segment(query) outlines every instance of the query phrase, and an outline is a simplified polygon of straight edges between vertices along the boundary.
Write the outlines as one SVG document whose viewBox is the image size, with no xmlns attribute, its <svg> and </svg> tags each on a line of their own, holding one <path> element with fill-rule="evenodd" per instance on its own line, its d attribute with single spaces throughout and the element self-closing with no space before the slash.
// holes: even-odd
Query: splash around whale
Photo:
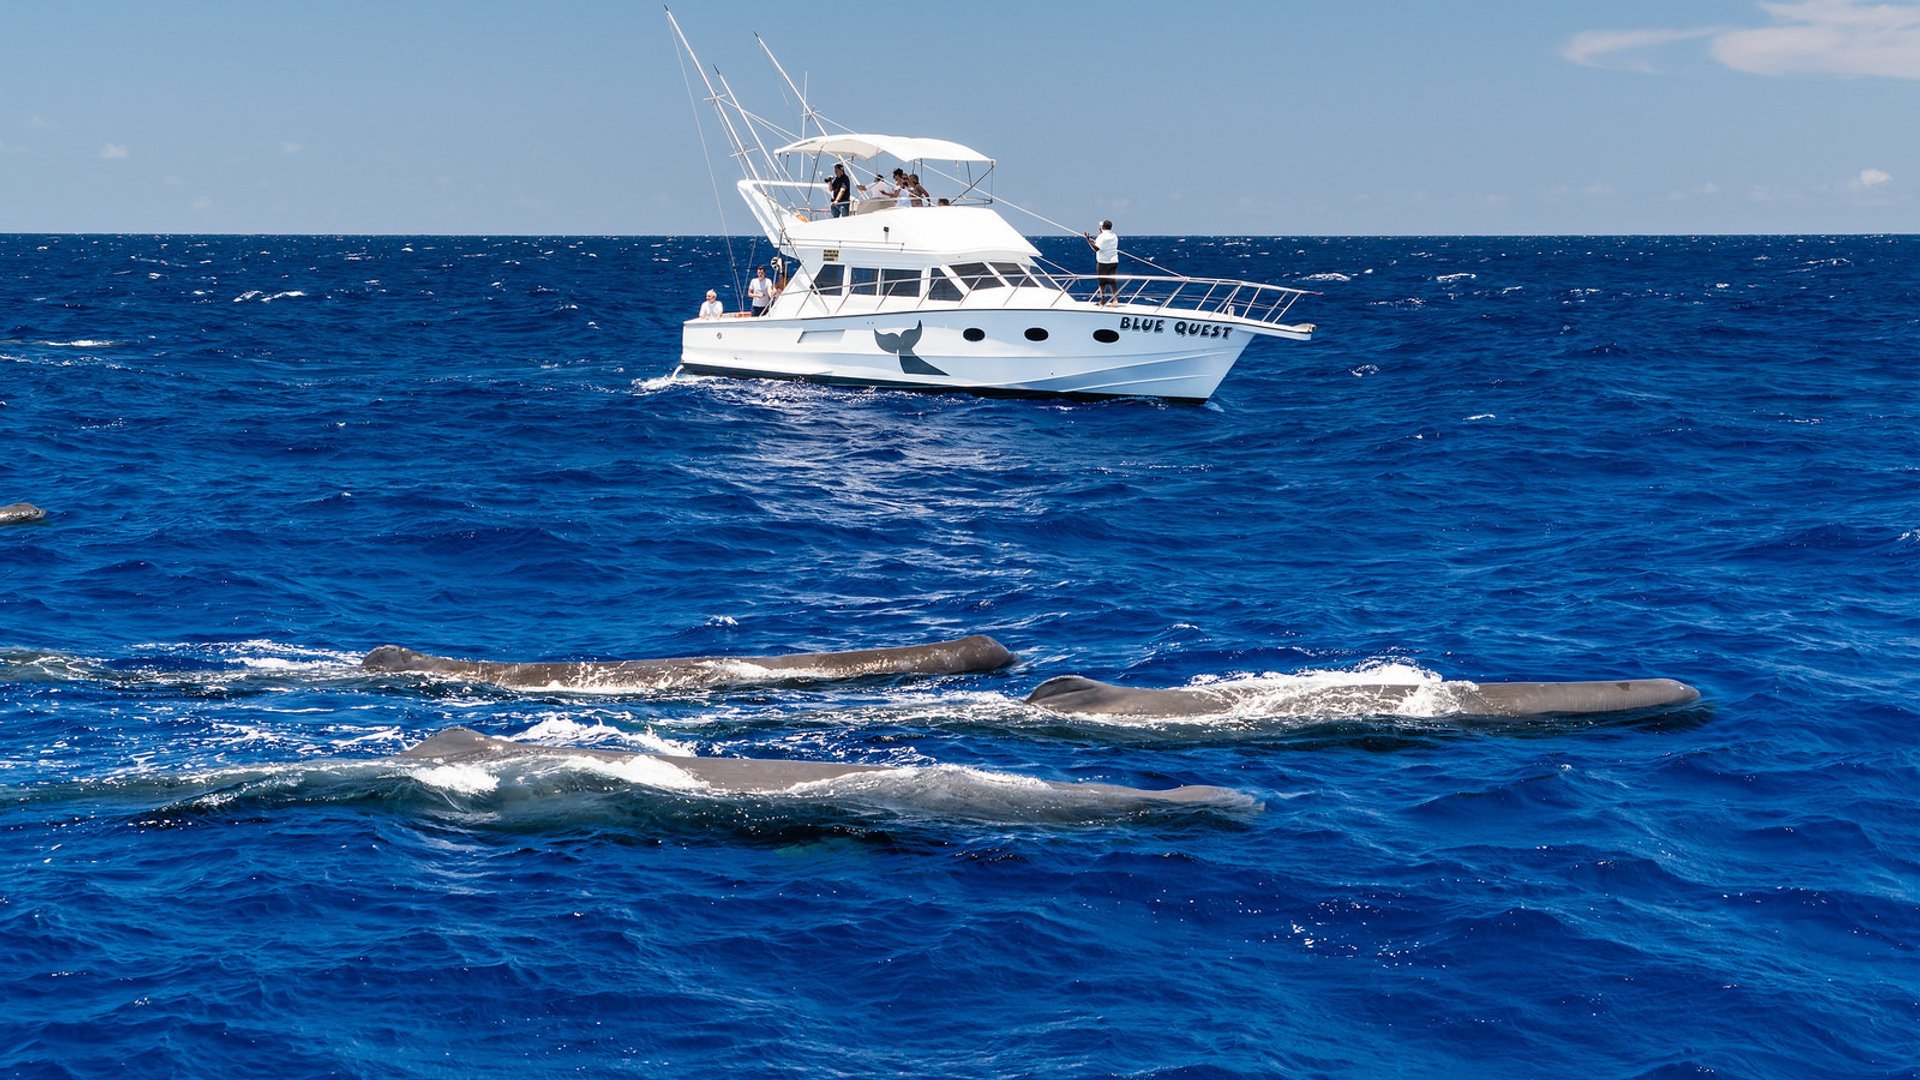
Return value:
<svg viewBox="0 0 1920 1080">
<path fill-rule="evenodd" d="M 990 636 L 976 634 L 953 640 L 920 645 L 834 652 L 803 653 L 770 656 L 700 657 L 614 661 L 509 662 L 474 661 L 430 655 L 388 644 L 372 650 L 360 663 L 366 671 L 424 674 L 482 682 L 513 689 L 598 691 L 684 689 L 709 689 L 740 685 L 914 674 L 945 675 L 993 671 L 1013 663 L 1018 658 Z"/>
<path fill-rule="evenodd" d="M 1437 680 L 1389 683 L 1340 682 L 1331 684 L 1254 682 L 1161 689 L 1122 687 L 1071 674 L 1046 680 L 1027 697 L 1025 703 L 1056 712 L 1152 719 L 1234 714 L 1301 716 L 1354 716 L 1390 714 L 1414 707 L 1423 715 L 1450 715 L 1466 717 L 1519 717 L 1592 714 L 1686 705 L 1701 698 L 1697 689 L 1668 678 L 1598 681 L 1484 683 Z"/>
</svg>

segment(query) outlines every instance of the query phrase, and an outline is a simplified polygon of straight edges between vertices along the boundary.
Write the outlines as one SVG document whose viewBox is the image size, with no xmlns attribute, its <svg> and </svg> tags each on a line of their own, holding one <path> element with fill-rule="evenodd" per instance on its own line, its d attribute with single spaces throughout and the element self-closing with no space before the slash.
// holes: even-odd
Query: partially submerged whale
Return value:
<svg viewBox="0 0 1920 1080">
<path fill-rule="evenodd" d="M 29 523 L 43 520 L 46 516 L 46 512 L 33 504 L 25 502 L 17 502 L 4 506 L 0 506 L 0 525 Z"/>
<path fill-rule="evenodd" d="M 1167 689 L 1146 689 L 1117 686 L 1078 676 L 1059 676 L 1043 683 L 1027 697 L 1026 703 L 1057 712 L 1149 718 L 1189 717 L 1259 709 L 1264 698 L 1283 708 L 1286 715 L 1355 715 L 1391 713 L 1420 693 L 1440 695 L 1429 703 L 1438 711 L 1450 715 L 1500 717 L 1600 713 L 1689 704 L 1701 696 L 1692 686 L 1667 678 L 1608 681 L 1479 683 L 1475 682 L 1339 684 L 1298 691 L 1278 691 L 1270 684 L 1235 684 Z"/>
<path fill-rule="evenodd" d="M 1017 657 L 988 635 L 973 635 L 959 639 L 916 646 L 771 656 L 701 657 L 617 661 L 509 662 L 472 661 L 429 655 L 392 645 L 377 647 L 364 658 L 360 667 L 370 671 L 421 673 L 459 678 L 518 689 L 701 689 L 795 680 L 836 679 L 905 674 L 961 674 L 995 670 L 1013 662 Z"/>
<path fill-rule="evenodd" d="M 549 757 L 576 758 L 617 764 L 648 760 L 674 767 L 714 794 L 767 794 L 789 792 L 800 786 L 849 777 L 900 772 L 892 766 L 750 758 L 700 757 L 601 750 L 573 747 L 552 747 L 487 736 L 467 728 L 455 727 L 439 732 L 396 756 L 444 765 L 472 765 L 518 757 Z M 1046 792 L 1079 798 L 1089 796 L 1104 802 L 1141 805 L 1176 804 L 1252 805 L 1247 795 L 1221 787 L 1192 785 L 1156 790 L 1093 782 L 1066 782 L 1031 780 L 1025 783 Z"/>
</svg>

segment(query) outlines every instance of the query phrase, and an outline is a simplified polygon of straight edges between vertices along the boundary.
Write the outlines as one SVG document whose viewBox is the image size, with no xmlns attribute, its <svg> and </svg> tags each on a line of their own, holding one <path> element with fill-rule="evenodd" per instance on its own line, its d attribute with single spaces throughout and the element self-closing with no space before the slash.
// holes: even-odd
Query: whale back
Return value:
<svg viewBox="0 0 1920 1080">
<path fill-rule="evenodd" d="M 714 792 L 751 795 L 789 792 L 797 786 L 850 776 L 899 771 L 890 766 L 780 759 L 697 757 L 535 745 L 484 735 L 471 729 L 458 727 L 442 730 L 401 753 L 396 758 L 444 764 L 472 764 L 518 757 L 572 758 L 608 762 L 649 759 L 667 763 L 707 785 Z M 1105 800 L 1117 804 L 1254 805 L 1242 793 L 1210 785 L 1188 785 L 1165 789 L 1146 789 L 1094 782 L 1042 781 L 1037 782 L 1047 791 Z"/>
<path fill-rule="evenodd" d="M 1690 704 L 1700 698 L 1699 692 L 1686 684 L 1667 678 L 1603 681 L 1482 683 L 1461 691 L 1463 711 L 1476 715 L 1513 716 L 1598 713 Z"/>
<path fill-rule="evenodd" d="M 1609 681 L 1493 683 L 1450 682 L 1441 685 L 1444 714 L 1464 716 L 1507 717 L 1601 713 L 1683 705 L 1699 700 L 1699 691 L 1674 679 L 1657 678 Z M 1061 676 L 1043 682 L 1026 699 L 1028 704 L 1064 713 L 1161 718 L 1200 716 L 1227 712 L 1272 693 L 1272 687 L 1257 684 L 1163 689 L 1121 687 L 1078 676 Z M 1286 713 L 1297 716 L 1316 708 L 1331 716 L 1391 712 L 1421 687 L 1414 684 L 1381 684 L 1342 684 L 1286 697 Z"/>
<path fill-rule="evenodd" d="M 977 634 L 954 640 L 921 645 L 835 652 L 733 657 L 699 657 L 613 661 L 513 662 L 476 661 L 430 655 L 391 644 L 370 651 L 361 662 L 362 670 L 447 675 L 512 688 L 602 689 L 626 687 L 657 689 L 709 688 L 799 679 L 837 679 L 906 674 L 961 674 L 993 671 L 1012 663 L 1017 657 L 990 636 Z"/>
</svg>

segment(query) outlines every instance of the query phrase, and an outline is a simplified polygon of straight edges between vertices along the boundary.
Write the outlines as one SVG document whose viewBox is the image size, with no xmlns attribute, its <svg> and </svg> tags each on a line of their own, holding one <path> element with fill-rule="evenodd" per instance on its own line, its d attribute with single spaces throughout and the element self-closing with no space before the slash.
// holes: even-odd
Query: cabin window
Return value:
<svg viewBox="0 0 1920 1080">
<path fill-rule="evenodd" d="M 976 327 L 966 329 L 963 333 L 963 337 L 970 342 L 978 342 L 985 339 L 985 331 Z"/>
<path fill-rule="evenodd" d="M 1007 263 L 993 263 L 993 268 L 1011 284 L 1017 287 L 1024 286 L 1029 286 L 1033 284 L 1025 270 L 1017 264 Z"/>
<path fill-rule="evenodd" d="M 970 291 L 1004 287 L 1002 282 L 996 277 L 985 263 L 965 263 L 954 265 L 952 269 L 964 287 Z"/>
<path fill-rule="evenodd" d="M 930 287 L 927 295 L 930 300 L 951 301 L 960 301 L 964 295 L 958 284 L 941 269 L 937 268 L 930 271 Z"/>
<path fill-rule="evenodd" d="M 838 294 L 842 289 L 844 282 L 844 266 L 838 263 L 824 264 L 815 273 L 813 278 L 815 289 L 824 294 Z"/>
<path fill-rule="evenodd" d="M 1109 328 L 1103 328 L 1093 331 L 1092 335 L 1095 341 L 1106 344 L 1112 344 L 1118 342 L 1119 338 L 1118 332 Z"/>
<path fill-rule="evenodd" d="M 898 296 L 915 297 L 919 296 L 921 291 L 921 276 L 919 270 L 886 269 L 879 271 L 880 295 L 892 297 Z"/>
<path fill-rule="evenodd" d="M 1049 336 L 1049 332 L 1045 328 L 1037 327 L 1032 327 L 1025 331 L 1024 335 L 1029 341 L 1039 342 L 1047 340 Z"/>
<path fill-rule="evenodd" d="M 849 267 L 848 271 L 850 286 L 849 290 L 853 295 L 878 296 L 878 270 L 867 267 Z"/>
</svg>

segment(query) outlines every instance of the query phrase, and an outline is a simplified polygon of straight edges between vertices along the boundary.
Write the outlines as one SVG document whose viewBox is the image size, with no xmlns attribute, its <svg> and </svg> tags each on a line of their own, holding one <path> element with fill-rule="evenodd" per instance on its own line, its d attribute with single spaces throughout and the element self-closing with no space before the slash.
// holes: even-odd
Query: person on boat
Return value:
<svg viewBox="0 0 1920 1080">
<path fill-rule="evenodd" d="M 899 197 L 900 191 L 898 187 L 888 185 L 884 178 L 877 174 L 872 185 L 862 185 L 863 196 L 870 200 L 882 200 L 887 203 L 892 203 Z M 867 210 L 880 208 L 873 206 L 867 206 Z"/>
<path fill-rule="evenodd" d="M 724 315 L 724 306 L 718 298 L 715 290 L 709 289 L 706 294 L 706 298 L 699 311 L 699 319 L 718 319 Z"/>
<path fill-rule="evenodd" d="M 750 281 L 747 289 L 753 316 L 763 316 L 767 314 L 773 293 L 772 282 L 767 276 L 767 268 L 762 266 L 757 269 L 755 278 Z"/>
<path fill-rule="evenodd" d="M 851 197 L 852 183 L 843 163 L 835 163 L 834 174 L 825 182 L 829 189 L 831 216 L 835 218 L 846 216 L 851 212 Z"/>
<path fill-rule="evenodd" d="M 1117 280 L 1119 256 L 1119 243 L 1110 220 L 1102 220 L 1098 237 L 1082 233 L 1095 253 L 1100 302 L 1104 304 L 1110 301 L 1117 303 Z"/>
<path fill-rule="evenodd" d="M 928 192 L 921 184 L 918 174 L 908 174 L 907 181 L 912 205 L 919 206 L 926 206 L 931 205 L 931 198 Z"/>
<path fill-rule="evenodd" d="M 892 183 L 897 197 L 896 202 L 896 207 L 905 207 L 911 205 L 912 199 L 912 194 L 908 176 L 903 169 L 896 167 L 892 173 Z"/>
</svg>

